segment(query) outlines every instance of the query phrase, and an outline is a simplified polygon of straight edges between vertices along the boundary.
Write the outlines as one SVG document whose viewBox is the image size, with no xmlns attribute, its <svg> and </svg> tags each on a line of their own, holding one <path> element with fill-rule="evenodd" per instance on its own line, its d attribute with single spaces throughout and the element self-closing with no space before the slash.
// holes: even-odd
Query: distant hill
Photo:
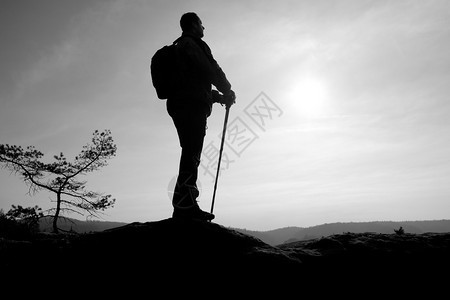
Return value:
<svg viewBox="0 0 450 300">
<path fill-rule="evenodd" d="M 84 233 L 95 232 L 122 226 L 128 223 L 120 222 L 103 221 L 95 220 L 90 220 L 84 221 L 76 219 L 70 218 L 65 218 L 58 221 L 58 227 L 63 230 L 67 231 L 71 231 L 79 233 Z M 40 231 L 47 232 L 52 232 L 52 217 L 45 217 L 40 220 Z"/>
<path fill-rule="evenodd" d="M 298 232 L 303 230 L 306 228 L 296 227 L 286 227 L 267 231 L 253 231 L 245 229 L 233 228 L 233 229 L 245 234 L 253 236 L 259 239 L 272 246 L 276 245 L 281 244 L 295 237 Z"/>
<path fill-rule="evenodd" d="M 450 232 L 450 220 L 427 220 L 425 221 L 386 221 L 330 223 L 304 228 L 300 227 L 287 227 L 266 231 L 253 231 L 245 229 L 235 228 L 230 228 L 243 233 L 255 237 L 272 246 L 296 241 L 300 241 L 330 236 L 330 235 L 346 233 L 363 233 L 368 232 L 390 234 L 401 227 L 404 229 L 405 233 L 418 234 L 430 232 L 439 233 L 443 233 Z M 122 222 L 100 221 L 99 220 L 85 221 L 70 218 L 62 219 L 58 222 L 60 228 L 67 231 L 73 231 L 79 233 L 97 232 L 126 225 L 128 223 Z M 49 232 L 52 230 L 52 218 L 42 218 L 40 225 L 40 231 Z"/>
<path fill-rule="evenodd" d="M 355 222 L 341 223 L 329 223 L 305 228 L 297 227 L 289 227 L 268 231 L 251 231 L 244 229 L 234 229 L 246 234 L 251 235 L 260 239 L 266 243 L 273 246 L 289 242 L 299 241 L 329 236 L 335 234 L 340 234 L 349 232 L 356 233 L 372 232 L 376 233 L 393 234 L 395 229 L 403 228 L 406 233 L 410 233 L 419 234 L 429 232 L 439 233 L 450 232 L 450 220 L 428 220 L 424 221 L 400 221 L 396 222 L 392 221 Z"/>
</svg>

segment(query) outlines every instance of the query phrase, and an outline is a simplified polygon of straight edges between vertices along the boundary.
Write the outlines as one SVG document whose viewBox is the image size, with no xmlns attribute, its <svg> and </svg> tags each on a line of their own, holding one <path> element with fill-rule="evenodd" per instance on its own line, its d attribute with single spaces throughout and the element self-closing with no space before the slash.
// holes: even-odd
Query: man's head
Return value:
<svg viewBox="0 0 450 300">
<path fill-rule="evenodd" d="M 205 28 L 204 28 L 200 19 L 196 14 L 192 12 L 188 12 L 188 13 L 183 14 L 180 20 L 180 25 L 184 33 L 189 33 L 200 38 L 204 36 L 203 32 Z"/>
</svg>

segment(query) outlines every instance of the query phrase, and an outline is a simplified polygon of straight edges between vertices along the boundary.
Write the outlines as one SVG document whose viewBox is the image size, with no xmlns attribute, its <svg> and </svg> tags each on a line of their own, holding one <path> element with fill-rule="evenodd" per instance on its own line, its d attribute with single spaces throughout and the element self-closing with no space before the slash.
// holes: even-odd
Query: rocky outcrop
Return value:
<svg viewBox="0 0 450 300">
<path fill-rule="evenodd" d="M 383 285 L 402 291 L 405 286 L 416 288 L 445 287 L 438 282 L 448 280 L 447 273 L 450 267 L 450 233 L 398 234 L 360 233 L 345 233 L 326 237 L 271 246 L 256 238 L 214 223 L 174 219 L 142 223 L 133 223 L 99 232 L 73 235 L 63 234 L 39 234 L 26 241 L 0 239 L 1 269 L 3 274 L 10 274 L 9 278 L 53 280 L 57 279 L 66 282 L 92 282 L 99 286 L 135 287 L 139 289 L 155 289 L 161 285 L 184 286 L 188 290 L 199 285 L 217 288 L 224 292 L 235 287 L 238 282 L 241 289 L 245 287 L 249 290 L 262 292 L 267 289 L 275 289 L 279 292 L 290 292 L 315 289 L 319 292 L 337 291 L 329 287 L 339 289 L 351 284 L 353 290 Z M 24 277 L 23 274 L 31 271 L 37 273 L 38 277 Z"/>
</svg>

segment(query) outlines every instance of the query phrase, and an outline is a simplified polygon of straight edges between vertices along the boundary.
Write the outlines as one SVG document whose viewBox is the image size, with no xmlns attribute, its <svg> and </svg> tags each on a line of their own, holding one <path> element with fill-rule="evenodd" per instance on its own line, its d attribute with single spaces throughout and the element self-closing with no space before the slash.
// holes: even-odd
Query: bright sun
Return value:
<svg viewBox="0 0 450 300">
<path fill-rule="evenodd" d="M 318 117 L 322 116 L 327 113 L 329 107 L 328 94 L 326 85 L 321 81 L 315 78 L 306 78 L 296 82 L 292 84 L 292 86 L 289 97 L 292 104 L 300 115 L 306 117 Z"/>
</svg>

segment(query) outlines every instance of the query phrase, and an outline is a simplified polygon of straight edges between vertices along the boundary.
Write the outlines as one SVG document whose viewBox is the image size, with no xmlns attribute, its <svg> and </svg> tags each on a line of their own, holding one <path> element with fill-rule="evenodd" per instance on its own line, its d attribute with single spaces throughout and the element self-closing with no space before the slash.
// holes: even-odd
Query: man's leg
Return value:
<svg viewBox="0 0 450 300">
<path fill-rule="evenodd" d="M 173 198 L 174 214 L 194 215 L 201 218 L 212 219 L 214 216 L 200 210 L 196 200 L 199 195 L 197 185 L 198 171 L 203 143 L 206 132 L 206 115 L 195 111 L 184 111 L 172 116 L 174 122 L 176 126 L 182 149 L 179 168 L 179 172 Z"/>
</svg>

